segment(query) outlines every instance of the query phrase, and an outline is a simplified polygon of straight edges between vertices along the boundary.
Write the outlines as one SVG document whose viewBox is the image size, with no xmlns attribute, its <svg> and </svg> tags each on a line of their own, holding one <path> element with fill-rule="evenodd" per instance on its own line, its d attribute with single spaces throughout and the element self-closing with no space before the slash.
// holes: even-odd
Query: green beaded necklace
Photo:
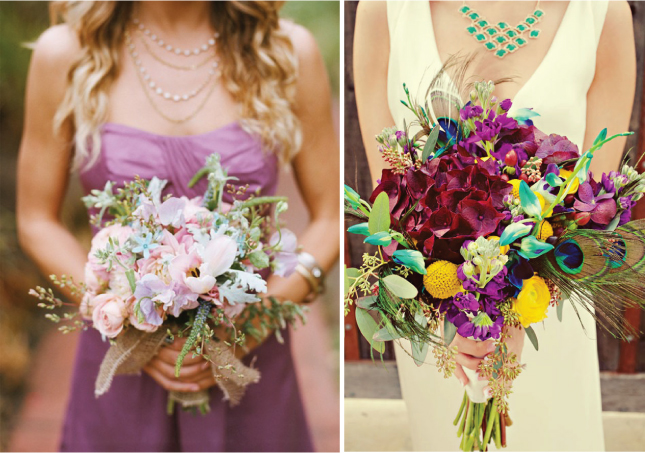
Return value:
<svg viewBox="0 0 645 453">
<path fill-rule="evenodd" d="M 528 43 L 526 36 L 531 39 L 537 39 L 540 34 L 540 29 L 534 28 L 544 15 L 544 11 L 540 9 L 540 1 L 538 0 L 534 11 L 514 27 L 505 22 L 499 22 L 495 25 L 490 23 L 482 16 L 464 2 L 458 11 L 467 19 L 471 21 L 470 25 L 466 27 L 467 33 L 472 36 L 478 42 L 482 43 L 487 50 L 494 52 L 494 55 L 501 59 L 523 47 Z"/>
</svg>

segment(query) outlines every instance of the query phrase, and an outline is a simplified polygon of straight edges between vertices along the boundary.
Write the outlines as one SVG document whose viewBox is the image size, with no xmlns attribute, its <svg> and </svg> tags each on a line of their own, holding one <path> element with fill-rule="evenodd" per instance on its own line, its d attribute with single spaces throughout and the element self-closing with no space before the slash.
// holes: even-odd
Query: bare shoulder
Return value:
<svg viewBox="0 0 645 453">
<path fill-rule="evenodd" d="M 65 24 L 61 24 L 50 27 L 41 34 L 35 45 L 33 55 L 33 64 L 46 67 L 52 70 L 63 70 L 68 69 L 78 57 L 81 46 L 75 33 Z"/>
<path fill-rule="evenodd" d="M 632 16 L 630 7 L 627 1 L 621 0 L 619 1 L 609 1 L 599 45 L 599 53 L 606 53 L 609 58 L 616 47 L 626 49 L 634 49 L 634 36 Z"/>
<path fill-rule="evenodd" d="M 293 22 L 283 19 L 281 22 L 281 27 L 288 35 L 293 45 L 301 67 L 306 64 L 312 64 L 316 62 L 322 63 L 322 59 L 318 45 L 312 33 L 306 28 Z"/>
</svg>

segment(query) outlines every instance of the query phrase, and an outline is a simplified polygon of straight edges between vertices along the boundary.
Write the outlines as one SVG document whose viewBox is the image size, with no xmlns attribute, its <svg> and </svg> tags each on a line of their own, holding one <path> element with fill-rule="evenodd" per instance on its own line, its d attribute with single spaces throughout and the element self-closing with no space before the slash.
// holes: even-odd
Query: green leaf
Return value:
<svg viewBox="0 0 645 453">
<path fill-rule="evenodd" d="M 354 209 L 357 209 L 360 204 L 360 195 L 347 185 L 344 185 L 344 196 L 345 200 L 349 202 Z"/>
<path fill-rule="evenodd" d="M 385 247 L 390 245 L 392 241 L 392 238 L 388 232 L 383 231 L 374 234 L 364 239 L 364 242 L 370 244 L 379 246 L 383 246 Z"/>
<path fill-rule="evenodd" d="M 358 327 L 362 334 L 375 350 L 382 354 L 385 349 L 385 345 L 383 342 L 375 341 L 373 338 L 378 329 L 378 325 L 369 313 L 368 311 L 361 308 L 356 308 L 356 319 Z"/>
<path fill-rule="evenodd" d="M 270 262 L 269 258 L 266 253 L 261 250 L 257 250 L 248 255 L 252 265 L 259 269 L 263 269 L 269 267 Z"/>
<path fill-rule="evenodd" d="M 530 326 L 525 328 L 525 329 L 527 336 L 531 342 L 534 347 L 537 352 L 538 350 L 538 340 L 536 335 L 532 327 Z"/>
<path fill-rule="evenodd" d="M 388 320 L 383 328 L 379 330 L 374 334 L 373 339 L 376 341 L 389 341 L 398 339 L 403 337 L 402 335 L 396 331 L 396 330 L 392 325 L 389 320 Z"/>
<path fill-rule="evenodd" d="M 369 233 L 373 235 L 380 232 L 388 232 L 390 227 L 390 222 L 389 199 L 388 194 L 382 191 L 376 198 L 369 217 L 368 225 Z"/>
<path fill-rule="evenodd" d="M 365 296 L 367 297 L 362 297 L 357 299 L 356 303 L 357 307 L 359 307 L 368 310 L 373 308 L 371 307 L 375 304 L 376 300 L 376 296 Z"/>
<path fill-rule="evenodd" d="M 426 162 L 430 156 L 434 149 L 436 145 L 440 130 L 439 124 L 433 128 L 428 137 L 424 146 L 422 154 L 422 162 Z"/>
<path fill-rule="evenodd" d="M 344 285 L 345 295 L 347 295 L 350 287 L 354 282 L 353 280 L 355 280 L 360 276 L 360 272 L 358 269 L 354 268 L 345 268 L 344 277 Z"/>
<path fill-rule="evenodd" d="M 534 217 L 541 220 L 542 209 L 539 200 L 535 194 L 530 188 L 526 182 L 522 180 L 520 183 L 520 187 L 519 190 L 521 206 L 525 213 L 532 217 Z"/>
<path fill-rule="evenodd" d="M 557 187 L 561 186 L 564 182 L 561 178 L 554 173 L 550 173 L 546 175 L 545 179 L 548 185 L 552 187 Z"/>
<path fill-rule="evenodd" d="M 457 328 L 456 327 L 453 323 L 446 319 L 444 319 L 444 343 L 448 346 L 451 344 L 457 332 Z"/>
<path fill-rule="evenodd" d="M 560 299 L 562 300 L 559 300 L 557 305 L 556 310 L 557 317 L 560 322 L 562 322 L 562 316 L 563 312 L 564 300 Z"/>
<path fill-rule="evenodd" d="M 521 237 L 525 236 L 531 232 L 531 228 L 529 225 L 522 223 L 512 223 L 505 228 L 500 238 L 499 245 L 504 246 L 508 245 L 512 243 L 517 239 Z"/>
<path fill-rule="evenodd" d="M 400 276 L 395 274 L 391 274 L 383 278 L 383 281 L 389 290 L 396 296 L 403 299 L 412 299 L 416 297 L 418 293 L 417 288 L 411 283 Z"/>
<path fill-rule="evenodd" d="M 605 140 L 607 136 L 607 128 L 604 128 L 599 134 L 594 141 L 592 146 L 597 144 Z"/>
<path fill-rule="evenodd" d="M 538 257 L 552 250 L 554 246 L 548 243 L 540 241 L 536 238 L 531 235 L 523 238 L 521 242 L 521 250 L 517 253 L 521 256 L 527 259 L 533 259 Z"/>
<path fill-rule="evenodd" d="M 398 250 L 393 253 L 392 257 L 396 263 L 401 264 L 418 273 L 424 275 L 426 274 L 425 262 L 422 253 L 416 250 Z"/>
<path fill-rule="evenodd" d="M 423 365 L 428 352 L 428 343 L 424 342 L 420 342 L 411 340 L 412 354 L 414 361 L 417 366 L 421 366 Z"/>
<path fill-rule="evenodd" d="M 135 279 L 134 270 L 132 269 L 128 269 L 125 274 L 129 283 L 132 293 L 134 293 L 136 289 L 136 283 Z"/>
<path fill-rule="evenodd" d="M 368 236 L 370 235 L 367 222 L 363 222 L 365 223 L 360 223 L 349 227 L 347 230 L 350 233 L 355 234 L 359 234 L 363 235 Z"/>
<path fill-rule="evenodd" d="M 409 248 L 410 246 L 405 238 L 400 232 L 392 231 L 390 233 L 391 237 L 404 247 Z"/>
</svg>

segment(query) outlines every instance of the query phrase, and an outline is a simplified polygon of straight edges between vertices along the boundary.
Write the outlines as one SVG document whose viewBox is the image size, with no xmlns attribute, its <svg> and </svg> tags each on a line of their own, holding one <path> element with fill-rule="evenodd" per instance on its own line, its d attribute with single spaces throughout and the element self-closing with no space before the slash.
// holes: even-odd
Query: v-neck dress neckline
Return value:
<svg viewBox="0 0 645 453">
<path fill-rule="evenodd" d="M 541 71 L 548 70 L 548 65 L 551 54 L 557 51 L 558 46 L 566 44 L 563 40 L 564 31 L 568 25 L 568 21 L 570 21 L 570 14 L 573 9 L 571 6 L 574 0 L 570 0 L 564 14 L 547 51 L 540 63 L 522 86 L 517 92 L 514 97 L 515 100 L 521 99 L 522 92 L 530 85 L 531 81 L 539 76 Z M 443 64 L 437 43 L 435 30 L 432 18 L 432 10 L 430 1 L 422 2 L 426 5 L 429 35 L 433 43 L 427 45 L 433 53 L 430 58 Z M 449 78 L 448 74 L 445 75 Z"/>
</svg>

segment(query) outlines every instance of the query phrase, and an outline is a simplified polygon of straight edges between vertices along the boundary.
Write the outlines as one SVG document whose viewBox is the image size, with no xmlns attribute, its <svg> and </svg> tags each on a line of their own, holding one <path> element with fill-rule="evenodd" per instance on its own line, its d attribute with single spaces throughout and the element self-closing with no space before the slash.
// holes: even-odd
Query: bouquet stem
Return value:
<svg viewBox="0 0 645 453">
<path fill-rule="evenodd" d="M 462 403 L 456 418 L 453 424 L 458 427 L 457 436 L 461 438 L 460 448 L 462 451 L 469 452 L 476 450 L 481 451 L 485 451 L 492 440 L 498 448 L 505 447 L 505 415 L 499 413 L 496 399 L 492 399 L 485 403 L 473 403 L 465 392 Z"/>
</svg>

